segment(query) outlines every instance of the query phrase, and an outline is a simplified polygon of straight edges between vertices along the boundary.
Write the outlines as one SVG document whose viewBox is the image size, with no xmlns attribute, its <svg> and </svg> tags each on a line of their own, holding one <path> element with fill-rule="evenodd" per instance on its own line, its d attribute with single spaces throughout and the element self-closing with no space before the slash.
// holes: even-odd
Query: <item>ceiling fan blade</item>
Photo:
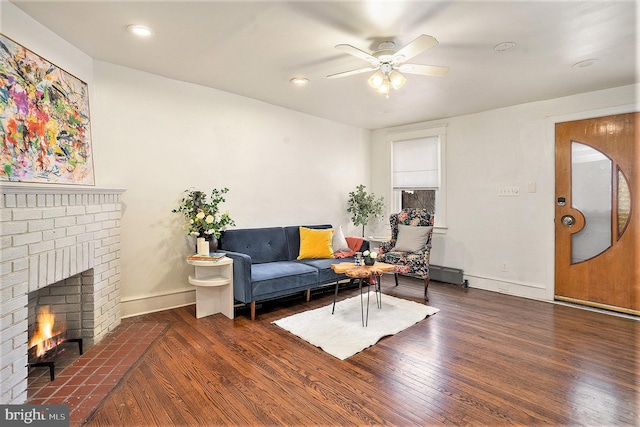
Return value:
<svg viewBox="0 0 640 427">
<path fill-rule="evenodd" d="M 366 67 L 368 68 L 364 68 L 333 74 L 329 75 L 326 77 L 332 79 L 339 78 L 340 78 L 353 75 L 371 71 L 374 71 L 378 69 L 378 67 Z"/>
<path fill-rule="evenodd" d="M 397 68 L 401 73 L 414 74 L 430 76 L 435 77 L 443 77 L 447 75 L 449 71 L 449 67 L 415 64 L 403 64 Z"/>
<path fill-rule="evenodd" d="M 368 53 L 353 46 L 346 44 L 341 44 L 334 46 L 339 50 L 369 62 L 374 66 L 378 65 L 380 61 L 375 57 Z"/>
<path fill-rule="evenodd" d="M 428 35 L 422 34 L 407 45 L 401 49 L 392 56 L 392 62 L 396 64 L 403 62 L 412 58 L 430 48 L 438 44 L 438 41 L 433 37 Z"/>
</svg>

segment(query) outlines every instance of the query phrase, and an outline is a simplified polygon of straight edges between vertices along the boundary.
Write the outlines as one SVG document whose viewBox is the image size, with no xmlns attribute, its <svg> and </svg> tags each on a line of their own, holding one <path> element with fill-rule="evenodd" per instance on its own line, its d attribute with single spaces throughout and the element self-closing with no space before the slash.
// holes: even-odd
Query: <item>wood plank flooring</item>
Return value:
<svg viewBox="0 0 640 427">
<path fill-rule="evenodd" d="M 307 304 L 302 294 L 295 300 L 274 302 L 258 309 L 256 322 L 248 320 L 248 311 L 239 311 L 234 321 L 219 314 L 196 320 L 194 305 L 124 320 L 128 322 L 158 321 L 172 323 L 165 335 L 159 338 L 96 410 L 86 426 L 156 426 L 275 425 L 300 426 L 393 425 L 397 426 L 466 425 L 590 425 L 607 426 L 640 425 L 638 382 L 640 322 L 586 310 L 446 284 L 432 283 L 429 288 L 430 304 L 441 312 L 394 336 L 382 339 L 378 344 L 342 362 L 271 323 L 275 319 L 332 303 L 332 292 L 315 294 Z M 399 287 L 393 286 L 393 276 L 383 276 L 382 292 L 421 303 L 422 281 L 401 277 Z M 340 291 L 340 300 L 358 293 L 357 288 Z"/>
</svg>

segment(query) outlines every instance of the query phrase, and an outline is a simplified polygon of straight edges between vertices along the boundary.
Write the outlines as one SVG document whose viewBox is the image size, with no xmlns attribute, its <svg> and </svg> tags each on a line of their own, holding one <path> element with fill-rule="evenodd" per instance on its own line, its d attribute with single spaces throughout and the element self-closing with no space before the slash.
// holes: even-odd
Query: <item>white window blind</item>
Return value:
<svg viewBox="0 0 640 427">
<path fill-rule="evenodd" d="M 393 142 L 393 189 L 409 189 L 428 188 L 437 189 L 440 185 L 439 160 L 439 137 L 436 136 L 419 139 Z"/>
</svg>

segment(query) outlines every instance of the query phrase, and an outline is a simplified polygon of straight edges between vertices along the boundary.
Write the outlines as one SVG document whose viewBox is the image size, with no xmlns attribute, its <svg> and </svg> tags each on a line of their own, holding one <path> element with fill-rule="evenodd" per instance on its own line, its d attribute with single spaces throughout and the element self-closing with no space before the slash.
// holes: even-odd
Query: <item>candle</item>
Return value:
<svg viewBox="0 0 640 427">
<path fill-rule="evenodd" d="M 199 255 L 208 256 L 209 254 L 209 243 L 204 239 L 206 238 L 199 237 L 201 238 L 197 238 L 197 254 Z"/>
</svg>

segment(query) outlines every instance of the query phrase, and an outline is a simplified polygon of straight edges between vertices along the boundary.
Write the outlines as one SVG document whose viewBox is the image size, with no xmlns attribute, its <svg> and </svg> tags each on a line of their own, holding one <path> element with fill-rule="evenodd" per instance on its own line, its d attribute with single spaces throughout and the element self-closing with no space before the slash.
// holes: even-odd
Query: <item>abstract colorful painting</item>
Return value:
<svg viewBox="0 0 640 427">
<path fill-rule="evenodd" d="M 88 85 L 82 81 L 0 33 L 0 104 L 2 108 L 0 115 L 0 181 L 43 182 L 66 184 L 94 185 L 94 177 L 90 127 Z"/>
</svg>

